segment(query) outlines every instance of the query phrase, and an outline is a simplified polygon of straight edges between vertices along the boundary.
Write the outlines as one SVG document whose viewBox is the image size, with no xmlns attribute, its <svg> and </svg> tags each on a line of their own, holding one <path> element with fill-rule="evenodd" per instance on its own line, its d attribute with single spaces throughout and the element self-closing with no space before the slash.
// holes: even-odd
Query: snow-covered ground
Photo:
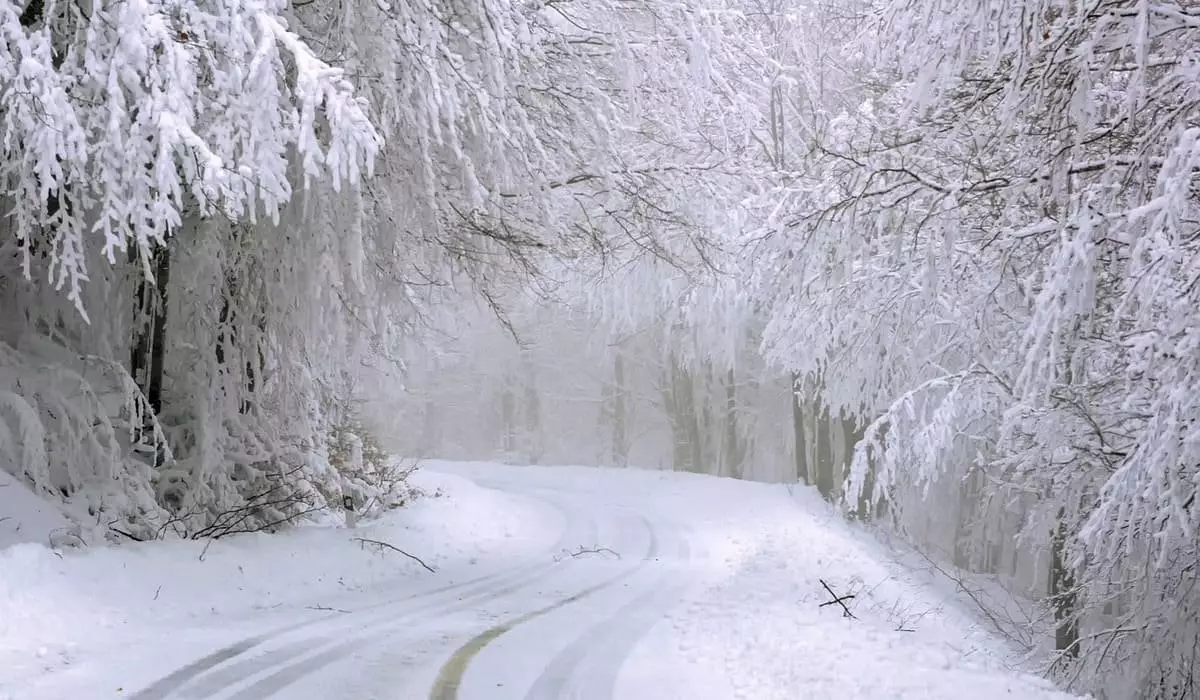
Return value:
<svg viewBox="0 0 1200 700">
<path fill-rule="evenodd" d="M 412 478 L 431 496 L 357 529 L 305 527 L 279 535 L 240 536 L 214 542 L 166 542 L 56 551 L 37 541 L 0 549 L 0 699 L 95 698 L 463 698 L 871 698 L 1066 698 L 1047 683 L 1011 670 L 1005 646 L 982 630 L 958 601 L 949 600 L 901 568 L 883 547 L 844 524 L 808 490 L 664 472 L 429 463 Z M 850 619 L 831 599 L 821 580 L 840 594 L 853 591 Z M 435 573 L 397 552 L 352 538 L 382 541 L 420 557 Z"/>
<path fill-rule="evenodd" d="M 72 540 L 70 523 L 56 508 L 36 495 L 23 484 L 4 471 L 0 469 L 0 552 L 16 544 L 31 542 L 45 544 L 67 544 Z"/>
</svg>

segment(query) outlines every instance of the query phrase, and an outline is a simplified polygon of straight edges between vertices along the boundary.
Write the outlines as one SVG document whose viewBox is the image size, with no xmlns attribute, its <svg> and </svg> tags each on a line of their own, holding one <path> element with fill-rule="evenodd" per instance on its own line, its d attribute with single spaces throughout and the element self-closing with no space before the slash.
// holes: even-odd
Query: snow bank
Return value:
<svg viewBox="0 0 1200 700">
<path fill-rule="evenodd" d="M 133 648 L 156 657 L 138 660 L 146 677 L 123 676 L 122 683 L 142 683 L 246 634 L 322 614 L 312 611 L 360 605 L 377 593 L 385 598 L 478 573 L 485 567 L 545 553 L 564 526 L 562 514 L 536 500 L 544 492 L 594 501 L 600 509 L 631 510 L 688 539 L 688 588 L 665 619 L 644 636 L 623 665 L 615 697 L 702 700 L 907 698 L 927 700 L 1017 698 L 1044 700 L 1067 698 L 1046 682 L 1019 671 L 1012 651 L 977 619 L 967 603 L 945 593 L 902 564 L 897 554 L 862 530 L 848 524 L 811 490 L 657 471 L 516 467 L 479 463 L 430 463 L 413 477 L 416 486 L 447 497 L 429 497 L 355 530 L 313 526 L 274 536 L 240 536 L 212 543 L 178 541 L 56 552 L 41 544 L 24 543 L 0 551 L 0 698 L 8 700 L 4 688 L 31 688 L 35 677 L 52 668 L 71 670 L 42 680 L 63 679 L 63 687 L 95 687 L 109 661 Z M 440 568 L 435 576 L 403 556 L 356 545 L 353 536 L 387 541 Z M 854 618 L 845 617 L 821 581 L 846 599 Z M 40 697 L 63 697 L 51 682 Z M 503 491 L 509 484 L 526 499 Z M 152 646 L 168 638 L 161 653 Z"/>
<path fill-rule="evenodd" d="M 960 699 L 967 687 L 975 700 L 1018 697 L 1034 700 L 1073 697 L 1058 692 L 1050 683 L 1021 670 L 1015 651 L 983 624 L 967 600 L 953 597 L 901 562 L 904 558 L 861 528 L 848 523 L 811 488 L 755 483 L 700 475 L 631 469 L 505 467 L 473 462 L 437 467 L 502 486 L 505 480 L 593 494 L 600 500 L 623 504 L 686 528 L 695 560 L 690 564 L 697 585 L 641 643 L 626 665 L 615 697 L 768 700 L 877 698 Z M 821 605 L 832 599 L 821 580 L 840 595 L 855 594 L 846 603 L 855 618 L 847 618 L 839 605 Z"/>
<path fill-rule="evenodd" d="M 352 541 L 356 537 L 385 541 L 417 556 L 436 569 L 471 567 L 480 559 L 503 559 L 548 545 L 557 527 L 556 515 L 537 503 L 482 489 L 461 477 L 418 470 L 410 481 L 426 494 L 411 505 L 353 529 L 309 526 L 276 535 L 250 534 L 213 541 L 163 541 L 84 550 L 52 550 L 43 542 L 17 544 L 0 551 L 0 699 L 5 686 L 45 671 L 116 650 L 123 643 L 165 637 L 180 638 L 176 630 L 249 619 L 252 615 L 284 615 L 316 605 L 336 607 L 339 594 L 376 591 L 386 595 L 389 582 L 433 576 L 409 558 Z"/>
<path fill-rule="evenodd" d="M 879 698 L 960 699 L 967 687 L 975 700 L 1018 697 L 1034 700 L 1068 698 L 1047 681 L 1023 671 L 1015 651 L 982 622 L 969 600 L 957 598 L 902 562 L 908 553 L 891 550 L 867 531 L 847 522 L 811 488 L 747 482 L 701 475 L 631 469 L 506 467 L 471 462 L 438 467 L 502 486 L 505 479 L 524 484 L 539 483 L 631 506 L 660 520 L 674 521 L 688 530 L 697 584 L 662 624 L 645 637 L 627 663 L 615 697 L 766 700 Z M 821 580 L 840 595 L 854 594 L 846 603 L 855 618 L 846 618 L 840 605 L 822 605 L 832 599 Z"/>
<path fill-rule="evenodd" d="M 0 550 L 22 543 L 37 543 L 48 544 L 53 540 L 69 537 L 70 523 L 54 505 L 38 497 L 22 483 L 0 469 Z"/>
<path fill-rule="evenodd" d="M 636 687 L 643 696 L 655 685 L 659 697 L 776 699 L 811 698 L 895 698 L 959 700 L 967 688 L 975 700 L 1018 697 L 1042 700 L 1075 697 L 1059 692 L 1051 683 L 1023 671 L 1014 650 L 981 623 L 965 600 L 948 596 L 902 565 L 899 557 L 863 530 L 847 523 L 811 489 L 718 481 L 721 486 L 694 484 L 697 500 L 721 503 L 710 522 L 717 527 L 700 534 L 708 540 L 714 575 L 645 640 L 625 671 L 625 693 Z M 821 581 L 841 596 L 853 594 L 845 603 L 854 617 L 848 618 Z"/>
</svg>

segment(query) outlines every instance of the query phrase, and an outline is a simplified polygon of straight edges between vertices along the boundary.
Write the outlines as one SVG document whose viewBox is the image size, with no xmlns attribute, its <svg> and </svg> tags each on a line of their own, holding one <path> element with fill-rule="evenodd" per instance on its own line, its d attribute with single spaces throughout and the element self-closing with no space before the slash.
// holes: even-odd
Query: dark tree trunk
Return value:
<svg viewBox="0 0 1200 700">
<path fill-rule="evenodd" d="M 698 439 L 700 426 L 696 412 L 693 382 L 693 376 L 680 365 L 676 359 L 671 357 L 664 389 L 664 404 L 671 426 L 673 441 L 673 469 L 677 471 L 698 471 L 700 466 L 698 455 L 699 451 Z"/>
<path fill-rule="evenodd" d="M 1049 577 L 1049 593 L 1053 608 L 1056 625 L 1055 632 L 1055 649 L 1071 658 L 1077 658 L 1079 645 L 1078 624 L 1075 613 L 1075 582 L 1069 566 L 1065 561 L 1065 548 L 1066 538 L 1064 518 L 1064 510 L 1060 509 L 1056 528 L 1051 534 L 1051 559 Z"/>
<path fill-rule="evenodd" d="M 876 517 L 875 498 L 874 494 L 876 481 L 874 463 L 868 458 L 867 470 L 857 501 L 855 512 L 856 517 L 862 521 L 868 521 Z M 843 484 L 848 479 L 855 452 L 864 438 L 865 432 L 865 424 L 861 424 L 853 418 L 840 418 L 842 424 L 845 443 L 845 462 L 842 468 L 843 476 Z"/>
<path fill-rule="evenodd" d="M 154 309 L 150 351 L 150 362 L 147 397 L 150 405 L 157 416 L 162 410 L 162 393 L 166 347 L 167 297 L 170 269 L 170 259 L 169 250 L 164 246 L 160 246 L 155 251 L 154 262 L 156 302 Z"/>
<path fill-rule="evenodd" d="M 170 252 L 167 246 L 159 244 L 151 254 L 150 261 L 151 279 L 140 275 L 135 294 L 134 320 L 131 343 L 130 373 L 139 389 L 145 396 L 154 418 L 161 414 L 163 406 L 162 396 L 166 346 L 166 324 L 167 320 L 166 295 L 170 269 Z M 153 433 L 150 415 L 142 426 L 138 426 L 137 441 L 141 445 L 147 432 Z M 165 456 L 164 445 L 153 446 L 155 467 L 161 467 Z M 138 266 L 141 260 L 138 252 L 130 250 L 130 262 Z"/>
</svg>

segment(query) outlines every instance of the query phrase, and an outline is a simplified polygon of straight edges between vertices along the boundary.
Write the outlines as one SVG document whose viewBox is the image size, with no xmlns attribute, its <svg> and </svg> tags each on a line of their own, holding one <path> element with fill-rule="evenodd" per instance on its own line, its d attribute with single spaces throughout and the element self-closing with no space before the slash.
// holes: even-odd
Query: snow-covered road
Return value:
<svg viewBox="0 0 1200 700">
<path fill-rule="evenodd" d="M 676 525 L 647 513 L 560 487 L 479 472 L 476 482 L 543 505 L 545 518 L 558 521 L 558 537 L 552 544 L 524 553 L 515 561 L 472 567 L 485 569 L 446 575 L 445 581 L 398 592 L 390 600 L 341 603 L 347 611 L 289 626 L 228 645 L 186 665 L 132 696 L 136 700 L 219 697 L 240 700 L 271 697 L 427 697 L 439 699 L 512 696 L 536 698 L 576 697 L 566 692 L 577 686 L 588 691 L 578 697 L 611 697 L 621 662 L 647 626 L 662 616 L 687 580 L 688 543 Z"/>
<path fill-rule="evenodd" d="M 1003 646 L 973 625 L 970 616 L 905 573 L 877 544 L 850 530 L 814 497 L 773 486 L 657 472 L 438 463 L 426 468 L 425 486 L 447 493 L 356 530 L 317 528 L 214 547 L 201 563 L 185 543 L 161 543 L 57 558 L 26 545 L 1 553 L 0 597 L 0 698 L 95 698 L 256 700 L 262 698 L 526 699 L 583 698 L 959 698 L 968 682 L 974 697 L 1064 698 L 1042 681 L 1007 670 Z M 825 602 L 821 578 L 843 591 L 856 591 L 853 620 Z M 389 543 L 424 557 L 436 574 L 396 553 L 352 537 Z M 37 614 L 5 626 L 23 601 L 44 614 L 52 634 L 40 629 Z M 12 567 L 24 562 L 34 572 L 23 579 Z M 74 616 L 83 630 L 61 622 L 62 615 Z M 175 603 L 159 603 L 165 588 Z"/>
</svg>

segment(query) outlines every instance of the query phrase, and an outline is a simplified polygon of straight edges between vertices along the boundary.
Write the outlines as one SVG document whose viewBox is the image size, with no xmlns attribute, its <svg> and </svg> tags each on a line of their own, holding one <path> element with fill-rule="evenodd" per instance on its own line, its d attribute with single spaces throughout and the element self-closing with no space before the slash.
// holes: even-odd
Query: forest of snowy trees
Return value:
<svg viewBox="0 0 1200 700">
<path fill-rule="evenodd" d="M 411 0 L 19 0 L 0 8 L 0 467 L 70 514 L 88 541 L 210 535 L 278 525 L 352 498 L 375 508 L 404 498 L 402 477 L 381 449 L 403 455 L 647 467 L 813 485 L 849 516 L 899 533 L 941 567 L 993 582 L 1028 605 L 1029 620 L 982 611 L 1062 682 L 1112 698 L 1196 698 L 1200 692 L 1200 502 L 1200 5 L 1192 0 Z"/>
</svg>

